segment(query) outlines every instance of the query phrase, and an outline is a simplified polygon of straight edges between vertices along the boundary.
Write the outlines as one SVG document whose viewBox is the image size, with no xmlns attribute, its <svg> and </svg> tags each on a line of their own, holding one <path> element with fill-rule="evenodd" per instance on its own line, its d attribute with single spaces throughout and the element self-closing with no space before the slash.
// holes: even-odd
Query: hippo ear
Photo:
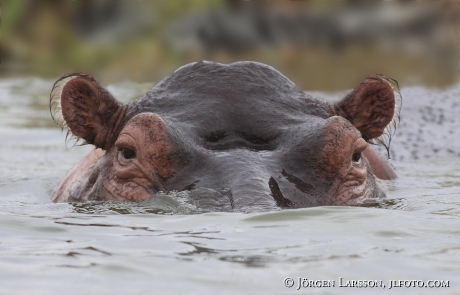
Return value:
<svg viewBox="0 0 460 295">
<path fill-rule="evenodd" d="M 361 133 L 364 139 L 372 143 L 381 143 L 388 149 L 393 135 L 399 122 L 399 115 L 402 104 L 402 99 L 397 82 L 382 75 L 371 75 L 341 101 L 335 104 L 335 109 L 336 113 L 350 121 Z"/>
<path fill-rule="evenodd" d="M 109 145 L 108 139 L 110 134 L 115 126 L 113 118 L 116 113 L 120 110 L 121 104 L 116 101 L 106 90 L 102 88 L 96 80 L 90 76 L 82 74 L 71 74 L 62 77 L 54 84 L 50 100 L 50 107 L 53 118 L 61 127 L 66 127 L 70 129 L 70 133 L 79 139 L 84 139 L 86 143 L 92 144 L 99 148 L 106 149 L 106 145 Z"/>
</svg>

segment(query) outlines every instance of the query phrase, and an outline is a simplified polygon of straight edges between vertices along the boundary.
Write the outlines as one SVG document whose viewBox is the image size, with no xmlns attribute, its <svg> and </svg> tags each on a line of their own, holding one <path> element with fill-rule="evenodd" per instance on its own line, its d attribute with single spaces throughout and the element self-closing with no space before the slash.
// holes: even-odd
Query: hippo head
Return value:
<svg viewBox="0 0 460 295">
<path fill-rule="evenodd" d="M 229 208 L 235 209 L 253 206 L 305 207 L 327 205 L 354 205 L 366 198 L 382 196 L 376 178 L 388 179 L 396 177 L 389 165 L 368 144 L 381 139 L 396 120 L 399 106 L 394 81 L 380 75 L 370 76 L 335 105 L 315 99 L 302 92 L 288 79 L 270 66 L 252 62 L 240 62 L 227 65 L 209 62 L 198 62 L 181 67 L 170 76 L 164 79 L 143 97 L 124 104 L 119 103 L 90 76 L 81 74 L 66 75 L 56 82 L 50 103 L 58 105 L 63 124 L 75 136 L 97 148 L 70 171 L 55 191 L 53 201 L 136 201 L 154 197 L 159 191 L 180 191 L 205 190 L 225 199 Z"/>
</svg>

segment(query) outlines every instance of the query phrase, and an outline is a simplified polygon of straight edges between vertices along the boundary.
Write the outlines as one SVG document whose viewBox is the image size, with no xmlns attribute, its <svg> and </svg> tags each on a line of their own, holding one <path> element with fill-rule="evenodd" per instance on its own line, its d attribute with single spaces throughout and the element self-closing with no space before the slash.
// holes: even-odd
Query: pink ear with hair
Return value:
<svg viewBox="0 0 460 295">
<path fill-rule="evenodd" d="M 108 144 L 107 139 L 114 126 L 112 126 L 113 122 L 112 117 L 120 109 L 121 105 L 104 89 L 99 84 L 95 79 L 88 75 L 76 74 L 71 74 L 63 77 L 56 82 L 52 92 L 51 103 L 57 103 L 61 108 L 63 123 L 63 127 L 68 127 L 71 133 L 78 138 L 84 139 L 86 143 L 92 144 L 99 148 L 106 149 Z M 56 89 L 61 91 L 53 94 Z"/>
<path fill-rule="evenodd" d="M 379 138 L 387 131 L 390 126 L 395 126 L 398 120 L 402 101 L 396 81 L 390 79 L 382 75 L 372 75 L 367 77 L 364 81 L 343 99 L 334 106 L 337 114 L 347 119 L 359 130 L 366 141 Z"/>
</svg>

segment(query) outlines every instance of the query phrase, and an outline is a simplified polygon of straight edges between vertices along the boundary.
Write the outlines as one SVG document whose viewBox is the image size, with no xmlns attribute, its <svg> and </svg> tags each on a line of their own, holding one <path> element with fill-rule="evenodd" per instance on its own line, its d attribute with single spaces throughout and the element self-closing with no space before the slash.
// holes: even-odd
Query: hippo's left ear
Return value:
<svg viewBox="0 0 460 295">
<path fill-rule="evenodd" d="M 361 133 L 363 138 L 367 141 L 377 141 L 382 143 L 388 145 L 397 123 L 399 122 L 399 114 L 402 104 L 402 100 L 397 82 L 382 75 L 370 75 L 363 82 L 343 99 L 334 105 L 336 114 L 345 118 L 351 122 Z M 389 136 L 386 140 L 382 136 Z"/>
<path fill-rule="evenodd" d="M 51 94 L 50 107 L 53 117 L 57 123 L 63 127 L 69 128 L 72 135 L 83 139 L 88 143 L 92 144 L 99 148 L 105 149 L 111 144 L 111 137 L 119 119 L 119 114 L 122 106 L 103 88 L 99 84 L 94 78 L 88 75 L 80 74 L 70 74 L 60 78 L 54 85 Z M 60 115 L 59 119 L 55 116 Z M 61 118 L 62 122 L 58 122 Z"/>
</svg>

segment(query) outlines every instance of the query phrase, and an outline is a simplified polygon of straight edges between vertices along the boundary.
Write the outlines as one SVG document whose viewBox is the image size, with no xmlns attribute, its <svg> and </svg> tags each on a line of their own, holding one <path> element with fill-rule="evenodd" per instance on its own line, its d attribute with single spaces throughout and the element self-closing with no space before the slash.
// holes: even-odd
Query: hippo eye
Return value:
<svg viewBox="0 0 460 295">
<path fill-rule="evenodd" d="M 124 159 L 132 159 L 132 158 L 136 157 L 136 153 L 132 150 L 127 148 L 122 148 L 120 151 L 120 152 Z"/>
<path fill-rule="evenodd" d="M 361 152 L 355 152 L 352 156 L 352 161 L 356 163 L 360 161 L 361 157 Z"/>
</svg>

